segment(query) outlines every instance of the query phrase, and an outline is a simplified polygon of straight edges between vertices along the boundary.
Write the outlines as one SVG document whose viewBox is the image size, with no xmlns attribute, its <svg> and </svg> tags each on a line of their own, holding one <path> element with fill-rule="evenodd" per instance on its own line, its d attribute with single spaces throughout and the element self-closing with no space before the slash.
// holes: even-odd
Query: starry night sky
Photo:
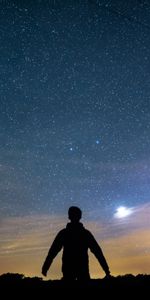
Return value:
<svg viewBox="0 0 150 300">
<path fill-rule="evenodd" d="M 147 262 L 150 258 L 150 243 L 148 237 L 150 233 L 150 155 L 150 4 L 148 0 L 129 0 L 125 1 L 115 0 L 70 0 L 4 1 L 0 0 L 0 154 L 0 259 L 2 267 L 2 273 L 11 271 L 34 275 L 39 272 L 51 240 L 67 221 L 67 210 L 70 205 L 78 205 L 83 211 L 83 221 L 101 243 L 113 274 L 149 272 Z M 131 215 L 117 218 L 115 212 L 122 206 L 131 210 Z M 53 278 L 59 276 L 59 262 L 55 263 L 51 274 Z M 95 268 L 97 263 L 93 262 L 93 275 L 98 276 L 100 270 Z M 30 259 L 33 263 L 31 269 Z"/>
</svg>

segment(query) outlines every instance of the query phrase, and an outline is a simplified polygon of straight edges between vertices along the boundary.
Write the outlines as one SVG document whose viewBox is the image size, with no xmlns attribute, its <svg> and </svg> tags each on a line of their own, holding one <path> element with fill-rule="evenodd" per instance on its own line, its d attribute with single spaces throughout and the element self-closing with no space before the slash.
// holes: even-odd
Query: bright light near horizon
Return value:
<svg viewBox="0 0 150 300">
<path fill-rule="evenodd" d="M 119 206 L 121 207 L 118 207 L 115 214 L 113 215 L 117 218 L 123 218 L 128 216 L 132 214 L 133 213 L 132 208 L 128 208 L 123 206 Z"/>
</svg>

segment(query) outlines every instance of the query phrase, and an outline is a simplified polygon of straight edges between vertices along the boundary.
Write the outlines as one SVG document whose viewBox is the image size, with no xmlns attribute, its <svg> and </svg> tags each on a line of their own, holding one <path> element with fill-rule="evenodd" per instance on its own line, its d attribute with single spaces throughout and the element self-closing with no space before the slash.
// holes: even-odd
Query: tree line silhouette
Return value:
<svg viewBox="0 0 150 300">
<path fill-rule="evenodd" d="M 43 280 L 43 278 L 37 277 L 26 277 L 22 274 L 14 273 L 8 273 L 0 275 L 0 289 L 2 294 L 4 293 L 6 300 L 8 296 L 12 298 L 14 297 L 20 299 L 26 296 L 27 298 L 30 294 L 34 293 L 34 297 L 42 296 L 48 294 L 52 296 L 61 297 L 66 297 L 66 295 L 71 293 L 72 295 L 77 297 L 83 294 L 86 299 L 87 295 L 94 298 L 98 295 L 106 297 L 111 294 L 111 298 L 115 297 L 115 299 L 121 299 L 125 297 L 130 299 L 131 295 L 138 298 L 139 296 L 146 297 L 150 292 L 150 275 L 146 274 L 139 274 L 135 276 L 131 274 L 127 274 L 122 276 L 112 276 L 109 278 L 104 277 L 103 279 L 91 279 L 87 282 L 83 282 L 77 281 L 68 282 L 61 280 Z"/>
</svg>

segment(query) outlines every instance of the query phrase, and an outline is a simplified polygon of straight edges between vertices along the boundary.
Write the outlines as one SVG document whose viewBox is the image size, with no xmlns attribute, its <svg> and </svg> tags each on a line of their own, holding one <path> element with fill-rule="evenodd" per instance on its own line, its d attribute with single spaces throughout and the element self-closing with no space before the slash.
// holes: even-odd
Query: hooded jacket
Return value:
<svg viewBox="0 0 150 300">
<path fill-rule="evenodd" d="M 49 250 L 48 254 L 43 266 L 46 271 L 48 270 L 53 260 L 60 250 L 63 249 L 62 260 L 62 272 L 64 278 L 73 279 L 90 279 L 89 270 L 88 250 L 89 248 L 98 260 L 105 273 L 109 275 L 109 268 L 105 258 L 101 249 L 91 232 L 84 228 L 83 224 L 79 222 L 77 223 L 71 222 L 67 224 L 66 228 L 61 230 L 57 235 Z"/>
</svg>

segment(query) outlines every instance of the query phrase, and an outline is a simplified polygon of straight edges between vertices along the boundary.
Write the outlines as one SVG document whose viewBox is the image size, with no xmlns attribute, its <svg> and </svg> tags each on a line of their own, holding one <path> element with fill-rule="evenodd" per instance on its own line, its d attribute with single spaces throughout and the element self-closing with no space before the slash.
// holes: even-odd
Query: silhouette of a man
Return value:
<svg viewBox="0 0 150 300">
<path fill-rule="evenodd" d="M 68 211 L 68 216 L 71 222 L 68 223 L 65 229 L 62 229 L 57 235 L 52 244 L 50 248 L 47 256 L 42 268 L 42 274 L 46 277 L 48 269 L 51 265 L 53 260 L 60 250 L 63 248 L 62 263 L 62 267 L 63 279 L 72 280 L 86 280 L 90 279 L 89 269 L 88 252 L 89 248 L 98 260 L 100 264 L 107 276 L 111 275 L 110 274 L 109 268 L 105 258 L 101 249 L 97 242 L 93 236 L 88 230 L 84 228 L 82 223 L 78 221 L 80 221 L 82 214 L 81 209 L 75 206 L 71 206 Z"/>
</svg>

